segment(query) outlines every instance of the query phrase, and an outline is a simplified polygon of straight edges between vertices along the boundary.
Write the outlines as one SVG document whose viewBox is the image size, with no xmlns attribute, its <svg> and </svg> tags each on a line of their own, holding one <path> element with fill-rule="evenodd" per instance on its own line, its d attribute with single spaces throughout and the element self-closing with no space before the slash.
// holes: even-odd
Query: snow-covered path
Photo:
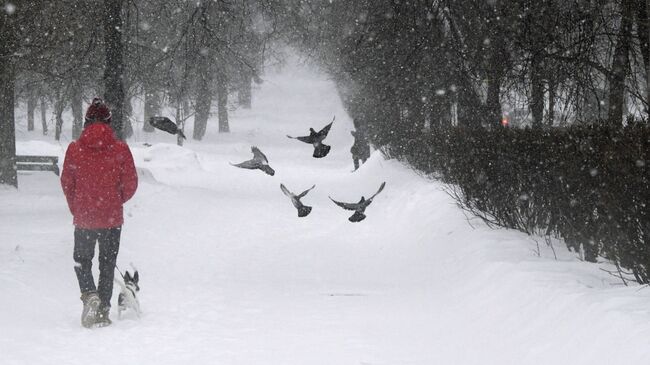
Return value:
<svg viewBox="0 0 650 365">
<path fill-rule="evenodd" d="M 111 327 L 87 331 L 79 325 L 80 304 L 72 259 L 72 224 L 57 178 L 50 173 L 20 173 L 20 190 L 0 189 L 0 364 L 561 364 L 647 364 L 650 360 L 650 289 L 620 287 L 596 265 L 582 263 L 556 243 L 558 262 L 543 244 L 538 258 L 535 242 L 519 232 L 487 229 L 479 220 L 468 220 L 438 184 L 423 179 L 396 162 L 383 160 L 378 152 L 357 172 L 351 173 L 351 122 L 343 110 L 332 83 L 320 74 L 297 65 L 281 74 L 268 74 L 250 111 L 237 110 L 231 118 L 232 134 L 220 135 L 211 130 L 202 142 L 189 141 L 183 148 L 174 145 L 174 138 L 158 131 L 153 137 L 140 133 L 130 142 L 140 173 L 140 189 L 125 208 L 126 218 L 118 264 L 124 271 L 132 261 L 140 270 L 143 317 L 139 320 L 128 313 Z M 327 141 L 333 150 L 326 159 L 312 159 L 310 146 L 285 137 L 326 125 L 335 114 L 336 120 Z M 373 194 L 383 180 L 388 185 L 367 210 L 368 219 L 356 225 L 346 221 L 349 214 L 333 204 L 327 196 L 349 202 Z M 18 127 L 18 153 L 62 155 L 65 147 L 28 133 Z M 274 177 L 228 165 L 250 158 L 250 145 L 258 145 L 277 172 Z M 317 184 L 302 202 L 315 208 L 311 215 L 301 220 L 279 187 L 281 182 L 296 193 Z"/>
</svg>

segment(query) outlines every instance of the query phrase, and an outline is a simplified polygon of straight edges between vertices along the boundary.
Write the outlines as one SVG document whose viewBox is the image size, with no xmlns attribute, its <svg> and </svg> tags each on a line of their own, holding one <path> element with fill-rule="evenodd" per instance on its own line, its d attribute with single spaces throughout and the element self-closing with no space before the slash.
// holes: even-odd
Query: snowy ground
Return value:
<svg viewBox="0 0 650 365">
<path fill-rule="evenodd" d="M 557 261 L 543 243 L 539 257 L 535 241 L 518 232 L 488 229 L 479 220 L 467 219 L 437 183 L 426 180 L 394 161 L 385 161 L 377 152 L 359 172 L 351 173 L 351 122 L 342 108 L 332 83 L 316 72 L 295 65 L 280 73 L 270 73 L 255 95 L 253 110 L 232 112 L 230 134 L 219 136 L 213 123 L 204 141 L 175 146 L 175 138 L 160 131 L 151 136 L 140 132 L 129 141 L 141 176 L 139 191 L 127 206 L 118 266 L 124 270 L 133 262 L 141 272 L 142 319 L 127 314 L 109 328 L 86 330 L 79 325 L 81 306 L 72 260 L 72 222 L 56 175 L 45 172 L 19 172 L 19 189 L 0 189 L 0 364 L 387 364 L 650 364 L 650 288 L 625 287 L 594 264 L 582 263 L 556 241 Z M 63 155 L 70 138 L 69 125 L 60 144 L 35 132 L 26 132 L 24 114 L 19 114 L 17 153 Z M 284 136 L 304 134 L 310 126 L 319 129 L 337 115 L 329 139 L 333 152 L 323 160 L 312 159 L 310 146 Z M 367 211 L 368 219 L 356 225 L 346 221 L 350 213 L 335 206 L 327 197 L 350 202 L 373 193 L 384 180 L 388 184 Z M 278 173 L 273 177 L 228 165 L 250 158 L 250 145 L 259 146 Z M 302 220 L 278 187 L 281 182 L 297 192 L 317 184 L 303 202 L 314 207 L 312 214 Z"/>
</svg>

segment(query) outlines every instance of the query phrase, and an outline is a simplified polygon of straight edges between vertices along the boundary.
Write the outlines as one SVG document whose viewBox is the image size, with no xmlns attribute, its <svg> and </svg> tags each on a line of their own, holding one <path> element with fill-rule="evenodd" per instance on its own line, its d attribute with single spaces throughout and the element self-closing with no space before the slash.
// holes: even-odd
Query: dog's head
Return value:
<svg viewBox="0 0 650 365">
<path fill-rule="evenodd" d="M 127 287 L 131 286 L 136 292 L 139 291 L 139 274 L 137 270 L 135 271 L 134 272 L 133 276 L 130 274 L 128 270 L 127 270 L 124 276 L 124 282 Z"/>
</svg>

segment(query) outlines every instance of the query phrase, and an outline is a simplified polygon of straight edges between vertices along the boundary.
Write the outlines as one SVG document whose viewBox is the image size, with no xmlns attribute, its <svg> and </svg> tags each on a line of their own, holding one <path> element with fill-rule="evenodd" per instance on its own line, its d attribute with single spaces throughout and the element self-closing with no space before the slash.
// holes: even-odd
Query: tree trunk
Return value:
<svg viewBox="0 0 650 365">
<path fill-rule="evenodd" d="M 504 35 L 500 28 L 496 23 L 492 33 L 489 49 L 489 54 L 488 63 L 489 67 L 487 74 L 488 79 L 486 105 L 489 126 L 500 126 L 503 115 L 502 107 L 500 101 L 500 94 L 502 81 L 506 71 L 507 63 L 507 57 L 508 53 L 505 46 Z M 497 21 L 495 18 L 491 21 Z"/>
<path fill-rule="evenodd" d="M 144 97 L 144 116 L 143 131 L 148 132 L 154 132 L 155 128 L 149 124 L 149 120 L 152 116 L 156 116 L 160 110 L 160 105 L 157 92 L 152 88 L 149 85 L 145 84 Z"/>
<path fill-rule="evenodd" d="M 105 67 L 104 78 L 105 93 L 104 98 L 111 109 L 112 117 L 112 126 L 118 138 L 124 139 L 124 91 L 122 78 L 124 69 L 123 58 L 123 54 L 122 33 L 123 27 L 121 15 L 123 0 L 104 0 L 103 24 L 104 28 L 105 59 L 106 63 Z"/>
<path fill-rule="evenodd" d="M 549 95 L 548 97 L 549 101 L 549 107 L 547 116 L 548 120 L 548 126 L 551 127 L 554 125 L 555 113 L 555 104 L 556 98 L 557 84 L 554 77 L 550 76 L 548 81 Z"/>
<path fill-rule="evenodd" d="M 219 133 L 226 133 L 230 132 L 228 118 L 228 109 L 227 111 L 228 98 L 227 77 L 222 71 L 218 71 L 217 78 L 218 109 L 218 115 Z"/>
<path fill-rule="evenodd" d="M 621 127 L 623 123 L 623 115 L 625 108 L 625 82 L 629 65 L 629 56 L 631 37 L 632 9 L 632 0 L 622 0 L 621 7 L 621 23 L 612 61 L 611 73 L 609 83 L 609 96 L 608 125 L 615 127 Z"/>
<path fill-rule="evenodd" d="M 40 107 L 41 112 L 42 128 L 43 135 L 47 135 L 48 131 L 47 120 L 47 107 L 46 98 L 43 96 L 40 97 L 40 101 L 41 109 Z"/>
<path fill-rule="evenodd" d="M 71 106 L 73 118 L 72 135 L 72 139 L 77 140 L 81 133 L 83 126 L 84 121 L 83 112 L 82 88 L 79 82 L 73 80 L 73 84 Z"/>
<path fill-rule="evenodd" d="M 463 76 L 459 79 L 462 80 L 460 86 L 458 87 L 456 95 L 457 99 L 457 121 L 458 125 L 464 127 L 472 129 L 477 129 L 481 127 L 481 119 L 484 114 L 483 110 L 483 104 L 468 80 L 463 80 Z"/>
<path fill-rule="evenodd" d="M 30 93 L 28 97 L 27 104 L 27 125 L 28 131 L 33 131 L 35 128 L 35 119 L 34 115 L 37 104 L 36 96 Z"/>
<path fill-rule="evenodd" d="M 193 110 L 192 109 L 189 102 L 189 99 L 185 98 L 183 101 L 182 106 L 183 106 L 182 111 L 182 118 L 183 122 L 188 119 L 190 115 L 192 115 Z"/>
<path fill-rule="evenodd" d="M 62 95 L 62 93 L 58 93 L 57 98 L 55 104 L 55 140 L 60 141 L 62 131 L 62 127 L 63 123 L 62 114 L 65 108 L 65 95 Z"/>
<path fill-rule="evenodd" d="M 133 125 L 131 119 L 133 112 L 131 102 L 131 98 L 129 95 L 125 95 L 123 106 L 123 139 L 129 138 L 133 136 L 134 132 Z"/>
<path fill-rule="evenodd" d="M 640 49 L 644 65 L 646 88 L 646 95 L 645 106 L 647 117 L 650 118 L 650 26 L 648 16 L 650 13 L 650 0 L 636 0 L 637 12 L 637 31 L 640 45 Z"/>
<path fill-rule="evenodd" d="M 444 95 L 438 95 L 435 90 L 430 90 L 429 95 L 429 113 L 430 125 L 431 129 L 437 129 L 441 128 L 443 115 L 444 112 L 442 107 L 445 101 Z"/>
<path fill-rule="evenodd" d="M 183 125 L 184 123 L 182 122 L 183 118 L 182 112 L 183 106 L 183 104 L 179 96 L 176 101 L 176 110 L 175 121 L 178 128 L 178 129 L 182 130 L 183 129 Z M 177 134 L 177 142 L 178 146 L 183 146 L 183 138 L 179 135 L 181 134 Z"/>
<path fill-rule="evenodd" d="M 17 187 L 17 176 L 15 166 L 15 118 L 14 113 L 15 71 L 12 57 L 0 57 L 0 184 L 11 185 Z M 7 54 L 5 50 L 6 44 L 0 45 L 0 54 Z"/>
<path fill-rule="evenodd" d="M 250 109 L 252 105 L 252 83 L 253 79 L 252 75 L 252 71 L 246 67 L 243 67 L 241 73 L 241 78 L 239 87 L 238 98 L 238 102 L 241 107 L 245 109 Z"/>
<path fill-rule="evenodd" d="M 454 101 L 454 92 L 450 91 L 450 86 L 446 86 L 441 89 L 445 92 L 440 92 L 434 88 L 430 90 L 431 98 L 431 112 L 430 110 L 431 127 L 443 129 L 451 127 L 453 119 L 452 112 L 452 105 Z"/>
<path fill-rule="evenodd" d="M 501 78 L 498 74 L 494 74 L 488 81 L 487 98 L 486 103 L 488 122 L 489 126 L 500 126 L 502 115 L 502 108 L 500 102 L 500 92 Z"/>
<path fill-rule="evenodd" d="M 0 184 L 9 185 L 17 187 L 17 175 L 15 167 L 15 117 L 14 113 L 15 103 L 15 64 L 13 56 L 17 47 L 17 40 L 14 27 L 15 25 L 11 15 L 6 14 L 4 11 L 0 11 L 0 29 L 4 30 L 0 39 Z"/>
<path fill-rule="evenodd" d="M 440 98 L 438 103 L 440 111 L 439 114 L 440 117 L 439 122 L 439 126 L 442 128 L 448 128 L 452 126 L 453 118 L 452 113 L 452 109 L 453 99 L 450 94 L 446 94 Z"/>
<path fill-rule="evenodd" d="M 538 53 L 532 55 L 530 76 L 531 86 L 530 110 L 533 118 L 532 125 L 533 128 L 541 128 L 543 124 L 544 98 L 544 93 L 542 73 L 542 68 L 541 55 Z"/>
<path fill-rule="evenodd" d="M 196 111 L 194 119 L 194 125 L 193 138 L 196 140 L 201 140 L 205 135 L 207 128 L 207 123 L 209 118 L 212 96 L 210 88 L 210 85 L 212 81 L 207 72 L 203 72 L 197 83 L 197 88 Z"/>
</svg>

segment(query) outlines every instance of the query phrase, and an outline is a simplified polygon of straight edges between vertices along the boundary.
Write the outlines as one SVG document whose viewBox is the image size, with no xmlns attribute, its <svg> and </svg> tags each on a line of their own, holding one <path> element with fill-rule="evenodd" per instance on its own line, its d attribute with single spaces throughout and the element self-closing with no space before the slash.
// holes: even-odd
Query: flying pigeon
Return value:
<svg viewBox="0 0 650 365">
<path fill-rule="evenodd" d="M 149 119 L 149 124 L 156 128 L 167 132 L 171 134 L 176 134 L 180 135 L 183 139 L 187 139 L 183 133 L 173 121 L 166 117 L 154 116 Z"/>
<path fill-rule="evenodd" d="M 231 165 L 242 168 L 247 169 L 258 169 L 263 171 L 269 175 L 274 176 L 275 172 L 268 164 L 268 160 L 264 154 L 255 146 L 252 146 L 251 149 L 254 157 L 252 159 L 242 162 L 238 164 L 231 164 Z"/>
<path fill-rule="evenodd" d="M 353 215 L 349 217 L 349 221 L 354 222 L 359 222 L 365 219 L 367 217 L 364 213 L 366 208 L 371 204 L 374 197 L 378 195 L 384 188 L 386 183 L 383 182 L 376 193 L 367 200 L 362 196 L 358 203 L 347 203 L 339 202 L 335 200 L 330 197 L 331 200 L 337 205 L 347 210 L 352 210 L 356 212 Z"/>
<path fill-rule="evenodd" d="M 311 144 L 314 146 L 313 158 L 320 158 L 324 157 L 329 153 L 331 146 L 323 144 L 322 141 L 326 138 L 331 127 L 334 121 L 335 116 L 331 123 L 330 123 L 318 132 L 317 132 L 312 128 L 310 128 L 310 135 L 306 136 L 294 137 L 287 135 L 287 137 L 292 139 L 296 139 L 303 142 Z"/>
<path fill-rule="evenodd" d="M 289 197 L 291 201 L 294 206 L 298 211 L 298 217 L 305 217 L 311 212 L 312 208 L 311 206 L 306 206 L 301 203 L 300 200 L 302 198 L 311 190 L 315 187 L 315 185 L 298 195 L 296 195 L 288 190 L 283 184 L 280 184 L 281 189 L 284 194 Z"/>
</svg>

